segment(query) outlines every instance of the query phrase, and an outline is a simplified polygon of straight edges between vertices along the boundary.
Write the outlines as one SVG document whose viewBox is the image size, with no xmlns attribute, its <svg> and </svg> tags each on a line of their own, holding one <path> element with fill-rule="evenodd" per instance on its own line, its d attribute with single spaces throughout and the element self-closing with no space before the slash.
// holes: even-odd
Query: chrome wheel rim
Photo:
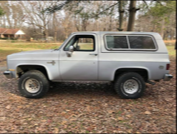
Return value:
<svg viewBox="0 0 177 134">
<path fill-rule="evenodd" d="M 25 89 L 30 93 L 37 93 L 40 89 L 40 84 L 38 80 L 32 78 L 28 79 L 25 83 Z"/>
<path fill-rule="evenodd" d="M 139 87 L 139 85 L 137 81 L 133 79 L 130 79 L 124 82 L 126 83 L 123 84 L 123 88 L 125 92 L 129 94 L 133 94 L 137 92 Z"/>
</svg>

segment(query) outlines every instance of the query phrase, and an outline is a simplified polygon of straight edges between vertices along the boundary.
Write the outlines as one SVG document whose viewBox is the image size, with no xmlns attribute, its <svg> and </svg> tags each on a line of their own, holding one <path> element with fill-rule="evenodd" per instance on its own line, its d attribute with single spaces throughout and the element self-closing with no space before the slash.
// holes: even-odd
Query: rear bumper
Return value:
<svg viewBox="0 0 177 134">
<path fill-rule="evenodd" d="M 165 74 L 163 79 L 164 81 L 168 81 L 172 78 L 174 77 L 170 74 Z"/>
<path fill-rule="evenodd" d="M 12 78 L 12 74 L 11 71 L 4 71 L 3 73 L 6 77 L 6 78 L 10 79 L 8 78 Z"/>
</svg>

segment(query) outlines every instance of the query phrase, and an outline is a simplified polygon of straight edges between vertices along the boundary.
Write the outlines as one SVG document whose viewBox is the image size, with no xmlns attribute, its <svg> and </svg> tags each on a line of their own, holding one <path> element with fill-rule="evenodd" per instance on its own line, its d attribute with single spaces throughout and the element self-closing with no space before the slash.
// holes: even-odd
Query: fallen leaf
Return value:
<svg viewBox="0 0 177 134">
<path fill-rule="evenodd" d="M 166 101 L 170 101 L 174 98 L 165 98 Z"/>
<path fill-rule="evenodd" d="M 0 121 L 6 120 L 5 119 L 6 117 L 0 117 Z"/>
<path fill-rule="evenodd" d="M 11 106 L 9 105 L 5 107 L 7 108 L 5 109 L 10 109 Z"/>
<path fill-rule="evenodd" d="M 66 133 L 66 131 L 62 129 L 62 131 L 61 129 L 59 133 Z"/>
<path fill-rule="evenodd" d="M 118 117 L 118 120 L 124 120 L 124 118 L 122 117 Z"/>
<path fill-rule="evenodd" d="M 62 125 L 66 124 L 68 122 L 64 120 L 64 121 L 61 122 Z"/>
<path fill-rule="evenodd" d="M 130 118 L 131 116 L 132 115 L 127 115 L 125 116 Z"/>
<path fill-rule="evenodd" d="M 57 128 L 55 128 L 54 133 L 58 133 L 59 131 L 59 129 Z"/>
<path fill-rule="evenodd" d="M 151 112 L 150 111 L 146 111 L 145 114 L 151 114 Z"/>
<path fill-rule="evenodd" d="M 109 115 L 110 114 L 115 112 L 112 110 L 108 110 Z"/>
</svg>

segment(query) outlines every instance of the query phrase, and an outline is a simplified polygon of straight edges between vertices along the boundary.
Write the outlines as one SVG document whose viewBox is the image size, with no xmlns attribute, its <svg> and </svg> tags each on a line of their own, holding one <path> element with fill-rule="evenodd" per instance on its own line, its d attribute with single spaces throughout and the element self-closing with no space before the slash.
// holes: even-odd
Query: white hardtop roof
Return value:
<svg viewBox="0 0 177 134">
<path fill-rule="evenodd" d="M 80 35 L 85 34 L 98 34 L 104 36 L 106 34 L 110 34 L 125 35 L 133 35 L 131 34 L 140 35 L 151 35 L 155 37 L 156 39 L 160 39 L 161 41 L 162 38 L 159 33 L 153 32 L 143 32 L 129 31 L 81 31 L 77 32 L 73 32 L 72 34 L 82 34 Z"/>
<path fill-rule="evenodd" d="M 152 32 L 143 32 L 129 31 L 80 31 L 78 32 L 74 32 L 71 34 L 78 34 L 91 33 L 104 34 L 150 34 L 153 35 L 158 34 L 160 33 Z"/>
</svg>

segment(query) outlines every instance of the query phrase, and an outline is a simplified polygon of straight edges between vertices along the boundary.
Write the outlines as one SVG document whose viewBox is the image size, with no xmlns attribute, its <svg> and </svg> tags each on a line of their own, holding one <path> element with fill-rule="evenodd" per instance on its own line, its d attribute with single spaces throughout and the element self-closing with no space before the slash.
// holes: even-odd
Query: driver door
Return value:
<svg viewBox="0 0 177 134">
<path fill-rule="evenodd" d="M 76 80 L 82 81 L 80 80 L 87 81 L 98 80 L 98 49 L 96 46 L 96 35 L 73 35 L 69 41 L 66 44 L 60 51 L 60 55 L 59 57 L 60 61 L 59 66 L 62 80 L 67 80 L 78 81 Z M 68 50 L 69 52 L 69 47 L 72 46 L 74 47 L 74 50 L 69 58 L 67 55 Z"/>
</svg>

